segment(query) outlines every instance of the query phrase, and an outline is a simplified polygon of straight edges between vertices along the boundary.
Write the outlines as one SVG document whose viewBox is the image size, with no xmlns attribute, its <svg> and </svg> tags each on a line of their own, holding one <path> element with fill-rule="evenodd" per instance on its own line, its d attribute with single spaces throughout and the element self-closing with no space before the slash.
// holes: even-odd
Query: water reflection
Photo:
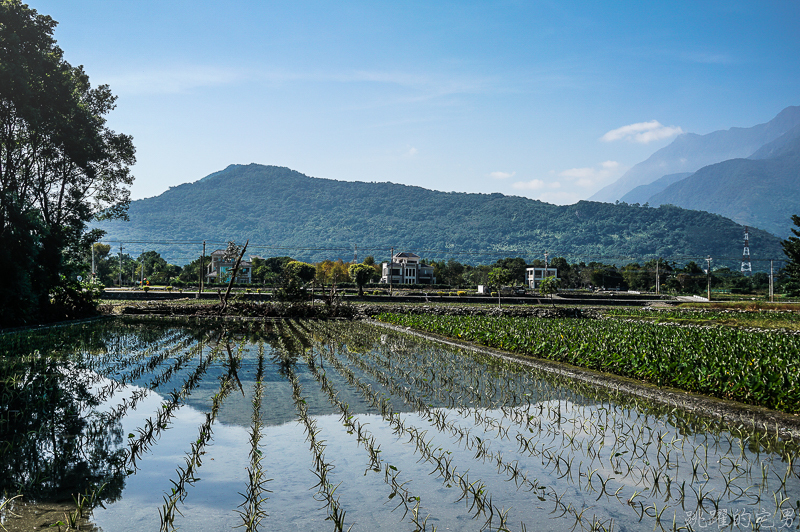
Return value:
<svg viewBox="0 0 800 532">
<path fill-rule="evenodd" d="M 103 485 L 103 507 L 94 510 L 94 520 L 103 530 L 172 528 L 168 523 L 188 530 L 218 530 L 246 524 L 246 510 L 258 498 L 265 513 L 261 529 L 331 530 L 332 500 L 344 511 L 343 523 L 354 530 L 400 530 L 436 526 L 438 530 L 509 529 L 665 529 L 720 525 L 723 514 L 743 526 L 745 515 L 768 511 L 775 526 L 793 520 L 800 509 L 800 468 L 797 450 L 791 443 L 548 375 L 476 354 L 363 324 L 307 322 L 169 326 L 128 322 L 58 332 L 57 338 L 0 339 L 6 346 L 2 360 L 4 390 L 0 486 L 4 491 L 44 499 L 64 498 Z"/>
</svg>

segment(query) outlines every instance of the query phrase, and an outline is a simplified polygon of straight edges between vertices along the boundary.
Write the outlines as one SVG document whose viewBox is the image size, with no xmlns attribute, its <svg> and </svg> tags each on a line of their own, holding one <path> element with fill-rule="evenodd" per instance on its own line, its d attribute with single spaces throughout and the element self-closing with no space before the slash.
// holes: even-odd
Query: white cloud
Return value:
<svg viewBox="0 0 800 532">
<path fill-rule="evenodd" d="M 500 171 L 490 172 L 489 176 L 494 179 L 506 179 L 515 176 L 516 172 L 514 171 L 510 173 Z"/>
<path fill-rule="evenodd" d="M 409 147 L 409 148 L 404 154 L 405 157 L 410 158 L 415 156 L 418 152 L 418 150 L 414 147 Z"/>
<path fill-rule="evenodd" d="M 683 130 L 679 127 L 675 126 L 665 126 L 655 120 L 644 122 L 627 125 L 607 132 L 599 140 L 609 142 L 620 140 L 626 140 L 630 142 L 636 142 L 644 144 L 682 134 Z"/>
<path fill-rule="evenodd" d="M 610 179 L 616 178 L 623 169 L 617 161 L 608 160 L 600 163 L 593 167 L 589 167 L 573 168 L 561 171 L 557 175 L 568 179 L 577 187 L 587 189 L 606 182 Z"/>
</svg>

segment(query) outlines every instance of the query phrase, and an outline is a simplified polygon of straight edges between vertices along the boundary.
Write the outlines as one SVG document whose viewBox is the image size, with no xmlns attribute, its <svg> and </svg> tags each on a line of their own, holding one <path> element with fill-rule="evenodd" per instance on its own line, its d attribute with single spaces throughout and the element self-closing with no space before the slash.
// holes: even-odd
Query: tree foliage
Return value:
<svg viewBox="0 0 800 532">
<path fill-rule="evenodd" d="M 787 285 L 789 295 L 796 296 L 800 295 L 800 216 L 796 215 L 792 215 L 793 224 L 798 228 L 792 228 L 791 230 L 794 235 L 783 241 L 782 245 L 784 252 L 788 258 L 788 262 L 784 268 L 790 279 Z"/>
<path fill-rule="evenodd" d="M 64 307 L 51 295 L 56 292 L 82 294 L 83 290 L 77 280 L 78 273 L 88 278 L 87 265 L 83 262 L 97 232 L 87 241 L 83 232 L 90 219 L 124 218 L 129 201 L 129 185 L 133 182 L 128 167 L 135 162 L 131 137 L 113 132 L 105 126 L 105 117 L 115 106 L 115 99 L 106 84 L 93 88 L 82 68 L 69 65 L 52 36 L 56 22 L 17 0 L 3 0 L 0 4 L 0 265 L 0 274 L 4 281 L 0 288 L 0 324 L 13 324 L 48 319 L 62 319 L 69 315 L 71 303 Z"/>
<path fill-rule="evenodd" d="M 370 281 L 375 274 L 375 270 L 371 265 L 361 263 L 363 264 L 353 264 L 349 266 L 348 271 L 350 279 L 358 286 L 359 296 L 363 296 L 363 285 Z"/>
</svg>

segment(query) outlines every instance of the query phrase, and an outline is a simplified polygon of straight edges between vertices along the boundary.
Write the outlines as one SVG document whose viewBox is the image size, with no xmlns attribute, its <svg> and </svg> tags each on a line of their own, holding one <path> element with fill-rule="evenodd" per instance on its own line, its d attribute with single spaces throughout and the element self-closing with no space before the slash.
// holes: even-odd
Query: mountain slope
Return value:
<svg viewBox="0 0 800 532">
<path fill-rule="evenodd" d="M 800 135 L 790 135 L 777 145 L 769 146 L 757 156 L 770 155 L 764 159 L 735 159 L 702 168 L 689 177 L 671 185 L 647 200 L 654 206 L 668 203 L 690 209 L 697 209 L 717 213 L 744 225 L 756 226 L 788 239 L 792 225 L 791 215 L 800 213 Z"/>
<path fill-rule="evenodd" d="M 525 198 L 495 194 L 448 193 L 389 183 L 347 182 L 312 178 L 284 167 L 254 165 L 234 165 L 196 182 L 175 187 L 156 197 L 132 202 L 129 212 L 131 222 L 111 221 L 96 225 L 109 233 L 106 240 L 151 241 L 157 240 L 202 241 L 252 240 L 251 252 L 269 256 L 289 254 L 306 260 L 350 258 L 354 244 L 362 256 L 373 254 L 380 260 L 388 257 L 390 249 L 414 251 L 428 258 L 455 258 L 469 262 L 486 262 L 502 256 L 522 256 L 530 260 L 543 257 L 544 252 L 584 260 L 618 257 L 625 262 L 653 256 L 737 256 L 741 251 L 742 227 L 717 215 L 665 206 L 657 209 L 583 201 L 571 206 L 557 206 Z M 776 257 L 782 254 L 778 238 L 754 229 L 750 238 Z M 194 259 L 172 245 L 152 246 L 179 264 Z M 128 248 L 138 250 L 140 243 Z"/>
<path fill-rule="evenodd" d="M 749 157 L 761 147 L 777 139 L 800 124 L 800 106 L 793 106 L 785 109 L 769 122 L 748 128 L 735 127 L 727 130 L 720 130 L 704 135 L 688 133 L 679 136 L 669 145 L 657 151 L 646 160 L 632 167 L 618 180 L 602 189 L 588 199 L 595 201 L 614 202 L 638 186 L 649 184 L 663 176 L 677 173 L 694 172 L 703 167 L 730 159 Z"/>
<path fill-rule="evenodd" d="M 683 172 L 685 173 L 670 174 L 662 177 L 651 183 L 645 185 L 641 185 L 635 188 L 623 196 L 620 201 L 632 204 L 637 203 L 643 204 L 649 201 L 652 196 L 662 191 L 670 185 L 691 175 L 691 172 Z"/>
</svg>

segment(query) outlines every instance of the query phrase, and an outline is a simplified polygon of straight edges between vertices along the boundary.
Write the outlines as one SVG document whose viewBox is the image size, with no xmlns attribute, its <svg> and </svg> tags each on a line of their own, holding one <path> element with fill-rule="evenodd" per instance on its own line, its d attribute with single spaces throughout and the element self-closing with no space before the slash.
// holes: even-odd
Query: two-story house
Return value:
<svg viewBox="0 0 800 532">
<path fill-rule="evenodd" d="M 402 284 L 435 284 L 436 280 L 433 267 L 420 262 L 420 257 L 414 253 L 406 252 L 402 252 L 394 255 L 391 263 L 382 263 L 382 272 L 381 283 Z"/>
<path fill-rule="evenodd" d="M 526 270 L 526 283 L 530 289 L 538 289 L 540 282 L 546 277 L 554 277 L 558 280 L 558 273 L 557 268 L 529 267 Z"/>
<path fill-rule="evenodd" d="M 210 261 L 205 268 L 206 273 L 205 277 L 207 282 L 218 282 L 222 283 L 230 281 L 230 275 L 235 265 L 235 260 L 225 260 L 225 250 L 219 249 L 210 254 Z M 249 261 L 242 260 L 240 264 L 235 283 L 240 284 L 247 284 L 252 282 L 252 263 Z"/>
</svg>

